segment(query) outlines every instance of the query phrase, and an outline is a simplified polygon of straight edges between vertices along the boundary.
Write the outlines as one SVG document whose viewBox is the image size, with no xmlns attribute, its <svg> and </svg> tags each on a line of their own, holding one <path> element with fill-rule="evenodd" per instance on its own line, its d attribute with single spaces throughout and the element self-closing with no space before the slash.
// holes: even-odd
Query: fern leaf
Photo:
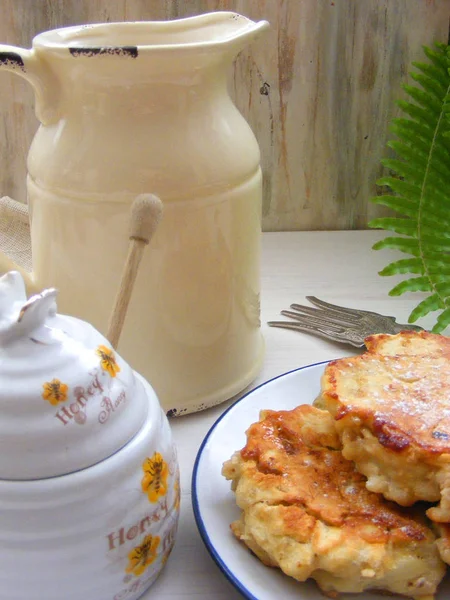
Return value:
<svg viewBox="0 0 450 600">
<path fill-rule="evenodd" d="M 437 214 L 427 214 L 423 215 L 421 227 L 420 231 L 421 235 L 430 232 L 431 234 L 438 228 L 442 228 L 444 224 L 450 228 L 450 213 L 441 216 Z M 433 203 L 429 203 L 430 207 Z"/>
<path fill-rule="evenodd" d="M 428 264 L 433 265 L 440 264 L 443 269 L 450 266 L 450 255 L 437 252 L 427 251 L 425 255 Z"/>
<path fill-rule="evenodd" d="M 434 266 L 431 265 L 428 269 L 428 274 L 435 276 L 441 275 L 439 276 L 444 277 L 447 281 L 448 280 L 450 276 L 450 267 L 443 267 L 437 264 Z"/>
<path fill-rule="evenodd" d="M 447 72 L 448 67 L 448 63 L 446 57 L 447 46 L 443 43 L 437 42 L 435 44 L 436 50 L 423 46 L 424 53 L 431 63 L 436 66 Z"/>
<path fill-rule="evenodd" d="M 432 115 L 429 116 L 436 116 L 438 119 L 442 113 L 442 104 L 437 100 L 432 97 L 423 90 L 420 90 L 419 88 L 408 85 L 404 85 L 403 88 L 406 93 L 414 100 L 420 105 L 427 109 Z"/>
<path fill-rule="evenodd" d="M 444 283 L 446 282 L 442 282 L 440 283 L 436 283 L 435 285 L 436 293 L 438 293 L 441 298 L 444 297 L 448 297 L 450 294 L 450 282 Z"/>
<path fill-rule="evenodd" d="M 394 296 L 398 296 L 406 292 L 417 292 L 415 291 L 428 292 L 431 288 L 429 279 L 425 276 L 422 277 L 410 278 L 400 283 L 390 290 L 389 295 Z"/>
<path fill-rule="evenodd" d="M 418 244 L 422 246 L 422 256 L 424 259 L 424 247 L 432 251 L 445 252 L 450 252 L 450 239 L 446 239 L 442 236 L 449 235 L 443 232 L 441 236 L 433 235 L 421 234 L 421 238 L 422 244 Z"/>
<path fill-rule="evenodd" d="M 403 198 L 400 196 L 394 196 L 386 194 L 371 200 L 376 202 L 378 204 L 383 205 L 394 210 L 399 213 L 403 215 L 412 217 L 416 214 L 418 206 L 418 202 L 413 202 L 407 198 Z"/>
<path fill-rule="evenodd" d="M 430 122 L 430 115 L 428 110 L 422 107 L 412 103 L 405 100 L 400 100 L 396 103 L 403 112 L 411 117 L 411 122 L 422 124 L 426 126 L 431 127 Z"/>
<path fill-rule="evenodd" d="M 440 333 L 445 330 L 450 323 L 450 308 L 446 308 L 438 317 L 435 325 L 432 330 L 433 333 Z"/>
<path fill-rule="evenodd" d="M 434 151 L 437 157 L 445 164 L 450 157 L 450 151 L 447 143 L 444 138 L 434 139 L 434 129 L 430 125 L 426 126 L 420 123 L 416 123 L 410 120 L 404 119 L 394 119 L 390 130 L 401 139 L 405 142 L 408 142 L 414 146 L 419 142 L 420 148 L 428 154 L 429 150 L 430 144 L 434 142 Z"/>
<path fill-rule="evenodd" d="M 376 185 L 383 186 L 387 186 L 393 191 L 397 192 L 396 197 L 388 194 L 383 194 L 372 199 L 373 202 L 388 206 L 399 212 L 408 216 L 414 216 L 420 205 L 423 192 L 419 186 L 405 181 L 391 177 L 386 177 L 378 180 Z M 431 222 L 442 221 L 450 221 L 450 195 L 445 195 L 438 190 L 427 187 L 426 194 L 427 202 L 434 210 L 423 213 L 423 217 Z"/>
<path fill-rule="evenodd" d="M 388 248 L 391 249 L 398 250 L 405 253 L 411 254 L 414 256 L 420 256 L 420 249 L 418 240 L 411 239 L 398 237 L 388 237 L 378 242 L 373 245 L 373 249 L 376 250 Z M 369 222 L 369 227 L 371 224 Z"/>
<path fill-rule="evenodd" d="M 429 250 L 433 246 L 435 250 L 446 250 L 450 239 L 450 234 L 445 233 L 438 237 L 434 232 L 436 229 L 442 227 L 443 223 L 447 223 L 450 230 L 450 224 L 448 221 L 448 217 L 442 218 L 427 215 L 423 217 L 420 227 L 420 232 L 412 219 L 405 219 L 384 217 L 372 220 L 370 223 L 371 228 L 385 229 L 393 232 L 418 238 L 420 233 L 421 240 L 429 240 Z M 409 212 L 413 213 L 412 207 Z"/>
<path fill-rule="evenodd" d="M 411 313 L 408 320 L 410 323 L 414 323 L 420 318 L 432 312 L 445 308 L 445 304 L 441 300 L 437 294 L 433 294 L 422 301 Z"/>
<path fill-rule="evenodd" d="M 391 275 L 408 273 L 413 274 L 419 274 L 423 275 L 424 270 L 421 258 L 413 258 L 411 259 L 402 259 L 393 263 L 392 263 L 378 273 L 382 276 L 387 276 Z"/>
<path fill-rule="evenodd" d="M 436 84 L 440 86 L 441 94 L 444 93 L 446 88 L 445 83 L 446 73 L 447 75 L 446 68 L 442 65 L 437 66 L 431 63 L 425 63 L 416 61 L 412 63 L 413 68 L 414 67 L 424 75 L 426 76 Z"/>
<path fill-rule="evenodd" d="M 387 186 L 399 194 L 399 196 L 411 197 L 418 201 L 420 200 L 420 188 L 417 186 L 406 181 L 402 180 L 392 177 L 383 177 L 376 182 L 378 186 Z"/>
<path fill-rule="evenodd" d="M 425 179 L 427 180 L 427 186 L 431 186 L 432 189 L 436 188 L 441 191 L 446 184 L 445 180 L 439 177 L 431 171 L 427 171 L 426 166 L 423 162 L 423 160 L 414 161 L 414 167 L 412 164 L 396 159 L 383 159 L 382 164 L 401 177 L 422 187 Z"/>
<path fill-rule="evenodd" d="M 409 99 L 396 102 L 404 115 L 392 120 L 390 129 L 396 138 L 387 143 L 397 156 L 381 160 L 384 167 L 390 170 L 391 176 L 379 179 L 376 183 L 389 191 L 372 199 L 377 204 L 386 206 L 396 212 L 398 216 L 373 219 L 368 226 L 396 233 L 399 237 L 386 237 L 372 247 L 377 250 L 385 248 L 397 250 L 413 257 L 396 260 L 380 271 L 381 276 L 400 275 L 417 275 L 403 280 L 388 293 L 395 296 L 408 292 L 420 291 L 429 294 L 411 313 L 409 318 L 412 323 L 431 312 L 440 311 L 433 331 L 443 331 L 450 323 L 450 46 L 438 42 L 433 48 L 424 47 L 425 61 L 412 63 L 415 70 L 410 74 L 414 84 L 402 86 Z"/>
<path fill-rule="evenodd" d="M 400 234 L 411 235 L 409 236 L 417 237 L 417 224 L 411 219 L 402 219 L 397 217 L 393 218 L 386 217 L 382 218 L 375 219 L 371 221 L 371 227 L 374 228 L 386 229 Z"/>
<path fill-rule="evenodd" d="M 426 152 L 419 139 L 416 139 L 415 146 L 397 140 L 388 142 L 388 146 L 395 150 L 399 156 L 412 163 L 418 165 L 424 163 L 426 164 L 429 154 L 429 144 Z M 441 161 L 438 155 L 437 147 L 434 149 L 433 163 L 428 164 L 425 171 L 420 170 L 418 174 L 425 176 L 432 182 L 435 184 L 444 183 L 446 174 L 448 169 L 444 160 Z"/>
<path fill-rule="evenodd" d="M 446 93 L 446 86 L 441 84 L 439 80 L 435 80 L 425 75 L 418 73 L 411 73 L 412 79 L 421 85 L 425 91 L 426 91 L 440 103 L 443 97 Z"/>
</svg>

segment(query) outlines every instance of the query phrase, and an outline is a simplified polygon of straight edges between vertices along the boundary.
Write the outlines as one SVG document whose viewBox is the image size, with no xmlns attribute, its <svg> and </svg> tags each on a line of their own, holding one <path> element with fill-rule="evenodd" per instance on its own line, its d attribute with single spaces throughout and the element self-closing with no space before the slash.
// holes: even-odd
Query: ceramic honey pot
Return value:
<svg viewBox="0 0 450 600">
<path fill-rule="evenodd" d="M 179 476 L 176 454 L 167 419 L 151 386 L 114 351 L 107 339 L 86 322 L 56 313 L 56 290 L 49 289 L 27 300 L 24 282 L 19 272 L 8 272 L 0 281 L 0 600 L 136 600 L 152 584 L 164 566 L 175 540 L 179 508 Z"/>
<path fill-rule="evenodd" d="M 167 22 L 106 23 L 65 28 L 38 34 L 31 50 L 0 45 L 0 70 L 9 70 L 28 80 L 34 88 L 40 125 L 29 152 L 27 188 L 30 215 L 33 274 L 22 273 L 30 290 L 56 285 L 62 312 L 77 315 L 105 333 L 107 315 L 104 309 L 116 287 L 126 251 L 124 231 L 130 204 L 135 195 L 153 190 L 164 202 L 165 218 L 156 235 L 152 253 L 145 257 L 120 345 L 122 356 L 152 383 L 165 410 L 176 416 L 220 403 L 245 388 L 256 377 L 264 358 L 259 316 L 259 280 L 262 180 L 259 149 L 255 136 L 229 96 L 227 82 L 229 68 L 236 55 L 269 26 L 266 21 L 256 22 L 232 12 L 218 12 Z M 4 255 L 0 257 L 0 272 L 20 268 Z"/>
</svg>

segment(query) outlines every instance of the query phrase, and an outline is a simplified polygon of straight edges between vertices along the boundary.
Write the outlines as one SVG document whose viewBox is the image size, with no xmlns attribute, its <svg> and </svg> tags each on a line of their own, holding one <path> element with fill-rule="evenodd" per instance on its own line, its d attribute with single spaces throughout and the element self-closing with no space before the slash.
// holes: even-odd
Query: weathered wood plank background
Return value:
<svg viewBox="0 0 450 600">
<path fill-rule="evenodd" d="M 447 42 L 450 11 L 450 0 L 86 0 L 0 0 L 0 42 L 30 47 L 33 36 L 41 31 L 67 25 L 105 21 L 172 19 L 214 10 L 234 10 L 253 19 L 268 19 L 273 27 L 268 35 L 239 56 L 231 74 L 231 90 L 237 104 L 254 129 L 261 147 L 264 178 L 263 226 L 265 230 L 341 229 L 366 228 L 367 220 L 381 212 L 368 199 L 376 193 L 375 181 L 381 173 L 380 158 L 387 153 L 385 146 L 388 133 L 388 122 L 395 112 L 394 100 L 399 96 L 411 61 L 422 58 L 421 44 L 431 45 L 435 40 Z M 27 151 L 37 125 L 32 108 L 34 95 L 27 83 L 12 74 L 1 73 L 0 79 L 0 193 L 25 201 L 25 164 Z"/>
</svg>

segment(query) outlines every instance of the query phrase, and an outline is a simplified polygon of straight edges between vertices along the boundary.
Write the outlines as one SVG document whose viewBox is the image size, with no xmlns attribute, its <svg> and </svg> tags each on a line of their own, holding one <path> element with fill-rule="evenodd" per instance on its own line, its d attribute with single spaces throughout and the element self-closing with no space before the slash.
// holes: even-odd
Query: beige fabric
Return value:
<svg viewBox="0 0 450 600">
<path fill-rule="evenodd" d="M 4 253 L 13 261 L 28 271 L 32 270 L 30 230 L 28 209 L 27 205 L 21 203 L 13 200 L 7 196 L 0 198 L 0 252 Z"/>
</svg>

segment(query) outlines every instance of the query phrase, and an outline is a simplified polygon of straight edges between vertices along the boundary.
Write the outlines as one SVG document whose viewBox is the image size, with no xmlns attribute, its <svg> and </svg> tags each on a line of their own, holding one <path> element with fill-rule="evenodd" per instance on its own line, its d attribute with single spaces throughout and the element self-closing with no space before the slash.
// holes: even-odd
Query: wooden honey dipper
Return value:
<svg viewBox="0 0 450 600">
<path fill-rule="evenodd" d="M 106 336 L 115 350 L 119 341 L 140 264 L 145 248 L 149 243 L 161 219 L 163 206 L 161 201 L 157 196 L 150 194 L 141 194 L 132 202 L 129 235 L 130 242 L 126 259 L 122 274 L 119 288 L 109 322 Z"/>
</svg>

